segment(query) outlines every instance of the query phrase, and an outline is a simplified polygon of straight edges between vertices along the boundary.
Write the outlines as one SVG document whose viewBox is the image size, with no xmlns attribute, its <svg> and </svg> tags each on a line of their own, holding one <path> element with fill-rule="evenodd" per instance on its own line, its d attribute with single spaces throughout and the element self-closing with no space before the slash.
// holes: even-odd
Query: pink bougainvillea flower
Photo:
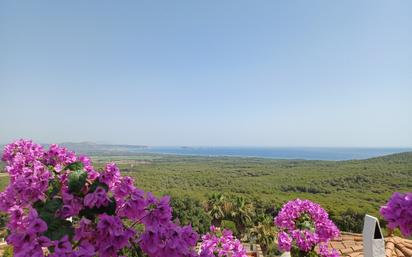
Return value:
<svg viewBox="0 0 412 257">
<path fill-rule="evenodd" d="M 274 221 L 275 223 L 281 231 L 278 237 L 278 245 L 281 251 L 289 251 L 294 247 L 303 252 L 308 252 L 313 251 L 315 246 L 319 245 L 339 236 L 340 232 L 334 223 L 329 219 L 328 214 L 320 205 L 307 200 L 296 199 L 285 204 L 277 216 Z M 322 250 L 319 255 L 326 257 L 326 251 Z"/>
<path fill-rule="evenodd" d="M 403 194 L 398 192 L 395 192 L 390 199 L 386 205 L 381 207 L 380 212 L 385 219 L 388 223 L 388 227 L 392 229 L 399 228 L 401 232 L 404 236 L 408 237 L 412 235 L 412 192 L 407 193 Z"/>
<path fill-rule="evenodd" d="M 73 152 L 54 144 L 47 150 L 29 140 L 19 140 L 4 147 L 2 159 L 6 164 L 5 170 L 9 173 L 10 183 L 0 195 L 0 211 L 8 212 L 9 218 L 7 228 L 11 230 L 6 242 L 13 245 L 15 257 L 44 257 L 43 248 L 54 249 L 48 256 L 53 257 L 86 257 L 99 256 L 104 257 L 119 256 L 124 248 L 139 247 L 150 257 L 193 257 L 197 256 L 194 250 L 198 236 L 190 226 L 181 227 L 173 223 L 169 201 L 169 197 L 157 198 L 152 194 L 135 187 L 133 179 L 121 176 L 119 168 L 113 163 L 107 164 L 102 173 L 98 173 L 87 156 L 78 156 Z M 47 237 L 55 227 L 68 231 L 66 235 L 53 240 Z M 87 174 L 86 178 L 79 173 L 71 177 L 72 167 L 80 168 Z M 140 225 L 139 235 L 129 224 Z M 71 187 L 79 186 L 83 189 L 78 192 L 71 192 Z M 39 213 L 46 216 L 44 221 Z M 49 227 L 47 221 L 54 225 Z M 115 203 L 110 201 L 114 197 Z"/>
<path fill-rule="evenodd" d="M 206 234 L 202 238 L 202 242 L 200 248 L 200 257 L 230 256 L 235 257 L 247 257 L 246 251 L 240 241 L 233 236 L 231 231 L 226 229 L 220 232 L 220 230 L 213 226 L 211 226 L 210 229 L 211 232 Z"/>
</svg>

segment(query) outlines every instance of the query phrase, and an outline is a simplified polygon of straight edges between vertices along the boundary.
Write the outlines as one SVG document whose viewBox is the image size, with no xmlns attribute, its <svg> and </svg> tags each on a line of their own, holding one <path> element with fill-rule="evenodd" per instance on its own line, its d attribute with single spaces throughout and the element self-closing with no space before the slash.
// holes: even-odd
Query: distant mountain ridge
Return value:
<svg viewBox="0 0 412 257">
<path fill-rule="evenodd" d="M 146 148 L 149 146 L 145 145 L 139 145 L 119 144 L 103 144 L 92 142 L 84 141 L 86 142 L 63 142 L 58 144 L 67 147 L 75 147 L 94 148 L 122 148 L 129 149 L 142 148 Z"/>
<path fill-rule="evenodd" d="M 407 151 L 409 152 L 404 152 L 392 154 L 385 155 L 383 156 L 375 157 L 367 159 L 366 160 L 372 161 L 376 160 L 377 161 L 399 162 L 406 163 L 404 162 L 411 163 L 412 163 L 412 151 Z"/>
<path fill-rule="evenodd" d="M 105 144 L 100 144 L 92 142 L 63 142 L 58 145 L 63 146 L 68 149 L 80 154 L 87 154 L 96 155 L 101 154 L 105 155 L 112 154 L 118 155 L 119 154 L 123 154 L 128 155 L 133 152 L 147 148 L 149 146 L 141 145 L 137 145 Z"/>
<path fill-rule="evenodd" d="M 149 147 L 145 145 L 136 145 L 106 144 L 102 144 L 91 142 L 62 142 L 57 145 L 65 147 L 69 150 L 76 152 L 77 154 L 92 155 L 135 155 L 135 152 Z M 47 148 L 52 144 L 41 144 L 43 147 Z M 0 144 L 1 152 L 5 145 Z"/>
</svg>

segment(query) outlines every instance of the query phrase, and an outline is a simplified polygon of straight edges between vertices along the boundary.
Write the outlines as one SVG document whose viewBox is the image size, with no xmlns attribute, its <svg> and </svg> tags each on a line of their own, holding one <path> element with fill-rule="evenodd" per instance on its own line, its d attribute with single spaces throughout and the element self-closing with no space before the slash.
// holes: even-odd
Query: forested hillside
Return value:
<svg viewBox="0 0 412 257">
<path fill-rule="evenodd" d="M 136 185 L 145 190 L 159 195 L 168 194 L 172 196 L 172 205 L 174 209 L 174 217 L 184 224 L 192 224 L 198 232 L 203 233 L 208 230 L 210 223 L 230 228 L 241 237 L 255 238 L 263 247 L 266 253 L 276 252 L 273 242 L 274 235 L 273 218 L 285 202 L 296 198 L 309 199 L 319 203 L 327 210 L 334 221 L 343 231 L 360 232 L 363 224 L 363 217 L 367 213 L 379 216 L 378 210 L 388 199 L 394 191 L 406 192 L 412 189 L 412 153 L 409 152 L 365 160 L 349 161 L 325 161 L 279 160 L 252 158 L 206 157 L 189 157 L 145 154 L 137 156 L 93 156 L 95 167 L 100 168 L 107 162 L 114 161 L 119 165 L 123 174 L 134 178 Z M 8 182 L 8 175 L 4 172 L 0 177 L 0 185 L 2 190 Z"/>
</svg>

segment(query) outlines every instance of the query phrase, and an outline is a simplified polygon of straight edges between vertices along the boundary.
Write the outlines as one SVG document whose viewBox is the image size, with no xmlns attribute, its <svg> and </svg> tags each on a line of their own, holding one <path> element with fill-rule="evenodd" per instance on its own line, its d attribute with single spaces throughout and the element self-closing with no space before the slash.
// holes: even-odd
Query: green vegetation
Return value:
<svg viewBox="0 0 412 257">
<path fill-rule="evenodd" d="M 2 257 L 13 257 L 13 247 L 9 245 L 7 245 L 4 249 L 4 251 Z"/>
<path fill-rule="evenodd" d="M 173 215 L 182 225 L 191 223 L 200 234 L 206 232 L 210 224 L 219 225 L 232 228 L 240 238 L 246 237 L 261 244 L 266 252 L 275 252 L 273 245 L 274 237 L 273 218 L 286 201 L 297 198 L 307 199 L 320 203 L 328 212 L 339 228 L 345 231 L 361 232 L 364 214 L 368 213 L 379 217 L 379 209 L 388 199 L 394 191 L 406 192 L 412 189 L 412 152 L 393 155 L 365 160 L 341 161 L 276 160 L 253 158 L 207 157 L 189 157 L 165 155 L 113 156 L 93 156 L 94 165 L 101 168 L 107 161 L 115 161 L 120 167 L 124 174 L 133 177 L 140 188 L 153 192 L 158 195 L 167 194 L 172 196 Z M 8 182 L 8 177 L 0 173 L 0 186 L 2 190 Z"/>
<path fill-rule="evenodd" d="M 171 199 L 171 205 L 173 209 L 173 219 L 178 221 L 181 224 L 191 224 L 194 229 L 201 234 L 207 233 L 211 224 L 211 218 L 206 212 L 201 202 L 192 198 L 188 196 L 182 197 L 175 197 Z"/>
<path fill-rule="evenodd" d="M 163 156 L 159 158 L 150 157 L 145 164 L 130 165 L 120 157 L 111 157 L 113 161 L 122 160 L 121 167 L 130 176 L 134 177 L 137 185 L 145 190 L 152 191 L 158 194 L 170 194 L 174 196 L 190 195 L 194 199 L 205 201 L 213 192 L 235 196 L 242 196 L 246 199 L 254 202 L 258 200 L 277 205 L 294 198 L 306 198 L 320 203 L 324 208 L 339 214 L 351 209 L 355 212 L 377 214 L 380 206 L 385 203 L 391 194 L 395 191 L 408 191 L 412 186 L 412 153 L 406 153 L 386 157 L 355 161 L 344 161 L 338 162 L 328 161 L 273 160 L 250 158 L 229 158 L 185 157 Z"/>
<path fill-rule="evenodd" d="M 184 224 L 193 224 L 200 233 L 210 224 L 218 225 L 232 229 L 238 237 L 259 243 L 268 256 L 278 253 L 274 241 L 276 232 L 273 226 L 273 219 L 285 201 L 297 198 L 308 199 L 319 203 L 329 212 L 331 217 L 341 230 L 351 232 L 361 232 L 363 225 L 363 218 L 366 213 L 379 216 L 379 209 L 395 191 L 406 192 L 412 189 L 412 152 L 393 155 L 365 160 L 338 161 L 273 160 L 256 158 L 204 157 L 189 157 L 162 155 L 120 156 L 98 156 L 93 159 L 100 165 L 108 161 L 115 161 L 127 175 L 134 177 L 138 186 L 159 195 L 168 193 L 176 200 L 172 202 L 186 201 L 185 208 L 174 208 L 176 217 Z M 188 210 L 197 210 L 193 213 L 187 215 Z M 206 214 L 210 219 L 203 219 Z M 198 208 L 203 205 L 203 211 Z M 381 219 L 382 225 L 386 223 Z"/>
</svg>

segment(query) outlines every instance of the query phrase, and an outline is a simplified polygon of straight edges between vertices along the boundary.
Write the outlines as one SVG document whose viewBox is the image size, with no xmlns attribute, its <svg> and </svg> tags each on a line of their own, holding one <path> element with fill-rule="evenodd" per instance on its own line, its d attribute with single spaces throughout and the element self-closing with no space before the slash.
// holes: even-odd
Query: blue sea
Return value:
<svg viewBox="0 0 412 257">
<path fill-rule="evenodd" d="M 227 156 L 238 157 L 252 157 L 278 159 L 293 159 L 316 160 L 341 160 L 364 159 L 402 152 L 412 151 L 412 148 L 316 148 L 274 147 L 149 147 L 141 149 L 136 149 L 136 152 L 177 155 L 223 157 Z"/>
</svg>

